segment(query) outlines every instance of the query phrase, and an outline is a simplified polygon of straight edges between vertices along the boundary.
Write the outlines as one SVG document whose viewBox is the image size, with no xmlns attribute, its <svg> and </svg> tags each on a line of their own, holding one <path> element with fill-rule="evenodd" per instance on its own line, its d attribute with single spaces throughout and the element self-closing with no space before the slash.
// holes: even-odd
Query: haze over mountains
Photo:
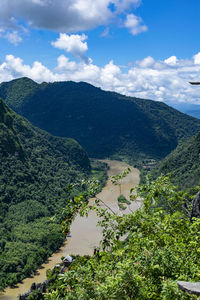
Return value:
<svg viewBox="0 0 200 300">
<path fill-rule="evenodd" d="M 175 103 L 176 102 L 172 102 L 168 101 L 170 102 L 164 102 L 168 105 L 171 106 L 176 109 L 184 113 L 194 117 L 200 119 L 200 105 L 196 104 L 186 103 L 185 102 L 183 103 L 179 102 Z"/>
<path fill-rule="evenodd" d="M 200 121 L 184 114 L 162 103 L 149 100 L 123 96 L 119 94 L 111 92 L 107 92 L 86 83 L 65 82 L 45 83 L 39 84 L 27 78 L 22 78 L 0 84 L 0 95 L 12 109 L 24 116 L 35 125 L 57 136 L 71 137 L 77 140 L 86 150 L 91 157 L 134 157 L 159 159 L 164 157 L 172 151 L 177 145 L 180 140 L 191 136 L 200 130 Z"/>
</svg>

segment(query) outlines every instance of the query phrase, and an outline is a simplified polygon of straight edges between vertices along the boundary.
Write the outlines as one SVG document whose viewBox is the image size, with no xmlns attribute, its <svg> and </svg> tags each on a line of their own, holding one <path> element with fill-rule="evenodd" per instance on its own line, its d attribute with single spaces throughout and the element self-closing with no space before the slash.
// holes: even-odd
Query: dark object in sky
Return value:
<svg viewBox="0 0 200 300">
<path fill-rule="evenodd" d="M 200 82 L 189 82 L 190 84 L 195 85 L 200 85 Z"/>
</svg>

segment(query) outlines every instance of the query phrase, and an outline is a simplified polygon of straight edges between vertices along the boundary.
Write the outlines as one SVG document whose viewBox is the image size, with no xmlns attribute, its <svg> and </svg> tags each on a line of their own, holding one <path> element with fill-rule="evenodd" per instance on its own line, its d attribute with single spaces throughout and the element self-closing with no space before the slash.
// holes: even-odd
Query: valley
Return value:
<svg viewBox="0 0 200 300">
<path fill-rule="evenodd" d="M 67 271 L 60 275 L 48 270 L 47 278 L 51 280 L 45 297 L 38 289 L 30 295 L 30 299 L 51 299 L 55 293 L 62 299 L 78 299 L 84 294 L 86 299 L 107 299 L 111 296 L 115 299 L 130 299 L 122 296 L 124 292 L 135 299 L 145 299 L 149 289 L 151 296 L 161 300 L 164 295 L 181 295 L 181 300 L 183 295 L 178 289 L 175 280 L 179 278 L 197 281 L 199 265 L 198 252 L 192 248 L 194 230 L 198 237 L 198 222 L 195 226 L 190 221 L 193 197 L 198 190 L 199 178 L 199 139 L 200 121 L 177 111 L 163 103 L 107 92 L 83 82 L 78 83 L 72 82 L 37 83 L 26 77 L 0 84 L 0 94 L 6 101 L 0 99 L 0 186 L 1 190 L 0 199 L 1 214 L 0 219 L 0 279 L 1 289 L 6 288 L 1 300 L 16 300 L 17 294 L 26 292 L 30 287 L 31 283 L 45 281 L 47 269 L 51 268 L 60 261 L 61 256 L 73 254 L 76 258 Z M 103 200 L 107 209 L 101 205 L 97 208 L 93 208 L 95 194 Z M 112 185 L 109 179 L 106 185 L 106 162 L 109 166 L 108 175 L 114 176 L 116 185 Z M 130 173 L 121 181 L 119 173 L 126 167 L 129 163 Z M 76 216 L 79 211 L 89 213 L 88 219 Z M 100 215 L 101 229 L 96 227 L 98 218 L 92 208 Z M 101 184 L 90 191 L 90 184 L 97 181 Z M 127 209 L 129 190 L 133 203 Z M 93 252 L 100 240 L 102 245 L 97 252 Z M 137 196 L 131 189 L 137 185 Z M 63 232 L 68 235 L 65 243 Z M 153 176 L 145 178 L 144 174 L 149 174 Z M 183 261 L 188 261 L 188 265 L 184 266 Z M 179 268 L 176 259 L 183 267 Z M 179 184 L 179 188 L 175 187 L 173 183 Z M 141 176 L 143 185 L 139 184 Z M 189 260 L 192 252 L 193 259 Z M 167 175 L 172 172 L 172 177 Z M 30 277 L 35 270 L 35 275 Z M 12 287 L 17 284 L 17 288 Z"/>
<path fill-rule="evenodd" d="M 34 125 L 56 136 L 73 138 L 85 149 L 90 157 L 120 159 L 126 159 L 132 164 L 141 165 L 141 161 L 147 159 L 152 159 L 159 160 L 163 158 L 173 150 L 174 150 L 180 141 L 193 135 L 200 130 L 200 120 L 194 118 L 182 113 L 163 103 L 145 99 L 141 99 L 134 97 L 129 97 L 116 93 L 103 90 L 85 82 L 81 82 L 77 83 L 72 81 L 47 83 L 45 82 L 39 84 L 28 78 L 21 78 L 8 82 L 2 82 L 0 85 L 0 95 L 5 101 L 9 107 L 29 120 Z"/>
<path fill-rule="evenodd" d="M 91 173 L 91 165 L 87 154 L 77 142 L 71 139 L 59 138 L 54 137 L 39 129 L 34 127 L 26 120 L 15 113 L 0 99 L 0 182 L 0 288 L 14 284 L 31 274 L 40 264 L 62 244 L 63 240 L 62 230 L 59 222 L 51 222 L 49 218 L 62 208 L 72 196 L 73 191 L 69 192 L 67 188 L 74 181 L 88 178 Z"/>
<path fill-rule="evenodd" d="M 0 206 L 0 300 L 200 300 L 200 74 L 200 51 L 199 38 L 200 16 L 200 0 L 188 1 L 106 0 L 0 0 Z"/>
<path fill-rule="evenodd" d="M 46 270 L 51 269 L 57 264 L 60 263 L 61 257 L 66 255 L 73 254 L 85 255 L 87 254 L 92 255 L 95 246 L 98 246 L 99 242 L 101 239 L 101 229 L 96 226 L 98 218 L 95 213 L 91 212 L 88 217 L 89 218 L 77 216 L 75 220 L 73 221 L 70 234 L 71 236 L 58 251 L 49 257 L 47 263 L 42 264 L 41 268 L 37 269 L 36 275 L 31 276 L 31 278 L 27 278 L 23 280 L 23 282 L 17 285 L 17 288 L 6 288 L 5 292 L 0 295 L 0 300 L 16 300 L 16 296 L 24 293 L 28 291 L 33 282 L 38 283 L 42 282 L 46 280 Z M 121 186 L 122 192 L 128 199 L 129 193 L 131 188 L 135 187 L 139 184 L 140 176 L 140 171 L 130 166 L 123 162 L 107 160 L 102 161 L 109 165 L 108 176 L 115 175 L 121 173 L 125 168 L 130 167 L 131 171 L 122 181 Z M 106 185 L 102 190 L 97 196 L 101 199 L 110 207 L 115 211 L 118 212 L 117 198 L 120 195 L 118 186 L 113 186 L 109 178 Z M 131 205 L 131 209 L 134 211 L 140 207 L 140 202 Z M 90 199 L 91 203 L 94 199 Z"/>
</svg>

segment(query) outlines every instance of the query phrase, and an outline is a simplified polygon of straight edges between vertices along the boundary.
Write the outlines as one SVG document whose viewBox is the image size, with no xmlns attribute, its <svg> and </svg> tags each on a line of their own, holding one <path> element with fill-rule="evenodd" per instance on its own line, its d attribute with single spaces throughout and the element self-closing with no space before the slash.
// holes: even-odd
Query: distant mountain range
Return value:
<svg viewBox="0 0 200 300">
<path fill-rule="evenodd" d="M 134 158 L 150 158 L 159 159 L 164 157 L 173 150 L 181 139 L 189 137 L 196 133 L 200 128 L 200 121 L 184 114 L 162 103 L 149 100 L 123 96 L 113 92 L 107 92 L 86 83 L 64 82 L 45 83 L 39 84 L 27 78 L 22 78 L 8 82 L 0 83 L 0 95 L 12 109 L 24 116 L 35 125 L 47 131 L 56 136 L 69 137 L 76 139 L 86 150 L 90 157 L 109 157 L 118 158 L 123 157 Z"/>
<path fill-rule="evenodd" d="M 194 117 L 200 119 L 200 105 L 195 104 L 185 103 L 177 102 L 179 103 L 169 102 L 164 102 L 168 105 L 184 113 Z"/>
</svg>

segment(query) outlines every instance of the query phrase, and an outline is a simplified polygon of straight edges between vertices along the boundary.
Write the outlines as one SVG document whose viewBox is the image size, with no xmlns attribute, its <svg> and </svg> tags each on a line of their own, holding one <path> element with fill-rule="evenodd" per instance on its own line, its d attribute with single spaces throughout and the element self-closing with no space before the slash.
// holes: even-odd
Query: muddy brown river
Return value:
<svg viewBox="0 0 200 300">
<path fill-rule="evenodd" d="M 18 295 L 27 292 L 32 284 L 33 282 L 37 283 L 42 282 L 46 280 L 46 269 L 52 269 L 56 264 L 60 262 L 62 256 L 65 256 L 69 254 L 78 254 L 82 255 L 87 254 L 92 254 L 95 246 L 98 246 L 99 242 L 101 239 L 101 229 L 96 226 L 98 219 L 95 212 L 90 212 L 88 218 L 84 217 L 77 216 L 72 224 L 71 229 L 71 235 L 59 250 L 50 257 L 47 262 L 42 265 L 37 271 L 35 275 L 29 278 L 24 279 L 22 283 L 18 284 L 16 288 L 9 288 L 5 289 L 4 293 L 0 293 L 0 300 L 16 300 Z M 108 164 L 110 168 L 108 172 L 108 176 L 115 175 L 121 172 L 128 167 L 132 170 L 121 182 L 121 191 L 124 196 L 128 198 L 130 189 L 138 185 L 139 184 L 140 176 L 139 170 L 132 167 L 123 162 L 112 160 L 101 160 Z M 109 178 L 106 185 L 102 190 L 97 196 L 101 199 L 115 211 L 117 212 L 119 211 L 116 199 L 120 194 L 119 186 L 113 186 Z M 137 201 L 131 205 L 131 210 L 136 210 L 141 206 L 141 202 Z M 126 213 L 130 211 L 128 210 L 122 213 Z"/>
</svg>

